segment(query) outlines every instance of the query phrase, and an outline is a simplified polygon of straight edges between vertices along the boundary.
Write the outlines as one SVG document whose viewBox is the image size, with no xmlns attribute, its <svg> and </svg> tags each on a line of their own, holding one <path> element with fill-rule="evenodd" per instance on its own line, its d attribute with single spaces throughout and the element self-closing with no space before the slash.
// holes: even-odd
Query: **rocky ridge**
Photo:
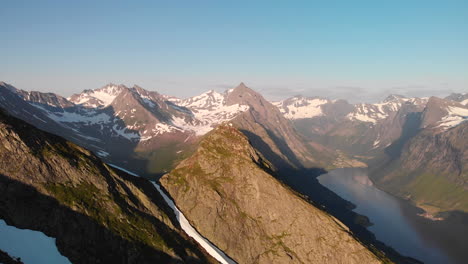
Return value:
<svg viewBox="0 0 468 264">
<path fill-rule="evenodd" d="M 193 155 L 179 164 L 176 169 L 161 178 L 162 184 L 189 219 L 193 226 L 239 263 L 380 263 L 379 259 L 355 239 L 346 227 L 333 217 L 314 207 L 272 176 L 275 172 L 274 166 L 250 144 L 248 138 L 236 128 L 232 122 L 218 127 L 204 138 Z"/>
<path fill-rule="evenodd" d="M 156 262 L 173 263 L 217 263 L 211 257 L 181 230 L 173 212 L 150 182 L 115 170 L 103 163 L 91 152 L 61 138 L 39 130 L 1 111 L 0 118 L 0 217 L 9 224 L 21 228 L 37 230 L 55 238 L 59 251 L 66 256 L 74 263 L 152 263 Z"/>
</svg>

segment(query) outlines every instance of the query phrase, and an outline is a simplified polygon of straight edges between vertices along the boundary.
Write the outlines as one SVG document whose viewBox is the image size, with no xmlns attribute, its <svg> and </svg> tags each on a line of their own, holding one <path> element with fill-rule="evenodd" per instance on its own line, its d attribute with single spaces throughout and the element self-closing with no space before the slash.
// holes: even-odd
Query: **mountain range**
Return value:
<svg viewBox="0 0 468 264">
<path fill-rule="evenodd" d="M 84 91 L 66 98 L 56 94 L 20 90 L 6 83 L 0 83 L 0 107 L 6 112 L 2 114 L 2 175 L 6 193 L 2 199 L 1 217 L 14 225 L 39 230 L 54 237 L 64 234 L 57 242 L 60 251 L 75 262 L 84 263 L 98 259 L 145 263 L 155 257 L 176 262 L 214 262 L 213 256 L 185 234 L 166 200 L 164 192 L 172 199 L 191 225 L 236 263 L 362 263 L 383 262 L 416 263 L 382 244 L 364 227 L 369 223 L 365 217 L 350 211 L 351 205 L 319 184 L 315 178 L 326 170 L 341 167 L 369 167 L 372 181 L 380 188 L 409 200 L 433 214 L 456 210 L 468 212 L 468 152 L 467 144 L 468 94 L 453 94 L 445 98 L 408 98 L 398 95 L 389 95 L 384 101 L 373 104 L 351 104 L 344 100 L 297 96 L 278 102 L 270 102 L 243 83 L 222 93 L 210 91 L 194 97 L 182 99 L 146 90 L 140 87 L 109 84 L 99 89 Z M 70 235 L 77 231 L 73 223 L 59 225 L 62 232 L 53 231 L 46 221 L 32 222 L 27 213 L 27 200 L 32 196 L 37 197 L 38 207 L 30 215 L 43 218 L 43 212 L 53 209 L 54 215 L 45 215 L 56 222 L 67 217 L 80 219 L 93 230 L 93 236 L 79 236 L 70 244 Z M 110 246 L 125 249 L 121 254 L 99 256 L 96 252 L 85 251 L 89 259 L 75 255 L 83 239 L 109 246 L 95 234 L 118 241 Z M 106 164 L 117 164 L 145 177 L 137 178 Z M 147 179 L 160 181 L 163 188 L 160 194 Z M 136 229 L 144 232 L 132 233 Z"/>
<path fill-rule="evenodd" d="M 350 104 L 342 100 L 330 100 L 318 98 L 295 97 L 275 103 L 284 115 L 293 122 L 295 128 L 305 137 L 328 147 L 343 151 L 350 157 L 360 160 L 368 166 L 373 180 L 381 188 L 399 196 L 413 201 L 419 206 L 432 213 L 453 210 L 459 210 L 467 212 L 468 208 L 468 171 L 467 127 L 468 113 L 468 93 L 464 94 L 453 94 L 445 98 L 430 97 L 426 98 L 408 98 L 398 95 L 391 95 L 381 102 L 373 104 Z"/>
<path fill-rule="evenodd" d="M 359 263 L 363 260 L 369 263 L 392 262 L 383 252 L 371 245 L 359 241 L 349 228 L 328 213 L 308 201 L 275 178 L 279 170 L 252 145 L 247 135 L 236 127 L 236 119 L 219 125 L 200 138 L 196 151 L 162 179 L 163 186 L 174 199 L 176 206 L 159 186 L 136 174 L 105 163 L 96 154 L 61 137 L 42 131 L 2 110 L 0 114 L 0 138 L 2 142 L 0 150 L 0 187 L 2 191 L 0 202 L 0 218 L 13 226 L 40 231 L 56 239 L 59 251 L 74 263 L 215 263 L 213 251 L 198 240 L 190 238 L 196 229 L 217 246 L 225 258 L 217 261 L 224 263 L 269 263 L 273 262 L 306 263 Z M 58 107 L 77 109 L 76 115 L 93 116 L 86 107 L 60 105 L 61 97 L 41 95 L 33 98 L 33 94 L 9 89 L 11 98 L 30 100 L 23 102 L 43 111 L 43 116 L 33 115 L 39 122 L 47 121 L 46 117 L 60 125 L 57 116 L 67 116 L 72 112 L 63 110 L 59 115 Z M 185 200 L 176 193 L 188 189 L 187 194 L 204 195 L 193 200 L 193 196 Z M 84 133 L 72 122 L 65 128 L 80 133 Z M 88 122 L 84 127 L 103 125 L 108 121 Z M 187 208 L 193 201 L 197 201 L 200 211 Z M 286 221 L 282 220 L 294 207 L 296 212 Z M 46 108 L 47 102 L 55 102 L 54 107 Z M 249 117 L 244 117 L 239 123 L 250 122 Z M 94 116 L 103 114 L 97 106 Z M 284 164 L 295 165 L 288 159 Z M 1 100 L 5 103 L 7 97 L 2 95 Z M 256 199 L 257 203 L 252 203 L 252 194 Z M 222 195 L 215 201 L 213 195 Z M 195 229 L 187 229 L 187 225 L 192 225 Z M 77 111 L 89 111 L 83 115 Z M 181 212 L 188 216 L 186 220 Z M 20 108 L 13 108 L 18 113 Z M 283 133 L 279 130 L 272 133 Z M 248 175 L 242 172 L 247 169 Z"/>
</svg>

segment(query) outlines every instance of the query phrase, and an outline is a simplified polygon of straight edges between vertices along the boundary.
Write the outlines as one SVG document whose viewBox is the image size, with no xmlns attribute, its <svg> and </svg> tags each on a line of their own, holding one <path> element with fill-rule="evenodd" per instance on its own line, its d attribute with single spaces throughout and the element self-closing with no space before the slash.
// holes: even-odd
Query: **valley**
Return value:
<svg viewBox="0 0 468 264">
<path fill-rule="evenodd" d="M 377 239 L 393 247 L 399 252 L 417 259 L 429 264 L 446 263 L 463 263 L 468 256 L 465 247 L 465 235 L 468 231 L 468 214 L 457 212 L 445 214 L 444 219 L 429 217 L 425 216 L 423 211 L 405 200 L 397 198 L 376 188 L 368 178 L 366 169 L 347 169 L 337 169 L 318 177 L 320 183 L 340 196 L 356 205 L 355 212 L 368 216 L 372 225 L 367 228 L 375 234 Z"/>
</svg>

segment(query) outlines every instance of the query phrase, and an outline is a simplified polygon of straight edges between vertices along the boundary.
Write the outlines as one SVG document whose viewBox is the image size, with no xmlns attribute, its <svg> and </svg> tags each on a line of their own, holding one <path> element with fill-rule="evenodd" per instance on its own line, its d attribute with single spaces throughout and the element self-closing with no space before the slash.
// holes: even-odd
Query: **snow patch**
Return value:
<svg viewBox="0 0 468 264">
<path fill-rule="evenodd" d="M 132 140 L 140 138 L 140 137 L 137 133 L 133 132 L 127 132 L 126 133 L 127 129 L 126 127 L 120 128 L 118 128 L 118 125 L 114 125 L 112 128 L 112 129 L 117 135 L 125 138 L 129 140 Z"/>
<path fill-rule="evenodd" d="M 468 109 L 459 107 L 449 106 L 447 109 L 447 115 L 442 118 L 437 127 L 441 127 L 445 129 L 446 129 L 457 126 L 463 122 L 468 120 Z"/>
<path fill-rule="evenodd" d="M 113 164 L 108 163 L 106 163 L 110 166 L 125 172 L 131 175 L 137 177 L 141 177 L 135 173 L 134 173 L 123 168 Z"/>
<path fill-rule="evenodd" d="M 379 146 L 380 142 L 380 140 L 378 139 L 374 141 L 373 146 L 375 148 Z"/>
<path fill-rule="evenodd" d="M 232 264 L 237 263 L 229 258 L 225 253 L 220 250 L 214 245 L 200 234 L 191 226 L 189 222 L 180 210 L 176 206 L 174 202 L 162 191 L 160 186 L 153 182 L 152 183 L 158 191 L 163 197 L 166 202 L 173 210 L 179 222 L 181 227 L 187 235 L 191 237 L 197 241 L 207 252 L 221 263 L 226 264 Z"/>
<path fill-rule="evenodd" d="M 284 102 L 278 102 L 274 103 L 280 110 L 286 118 L 291 119 L 298 119 L 311 118 L 324 115 L 323 114 L 321 106 L 329 102 L 328 100 L 317 98 L 312 98 L 314 99 L 308 98 L 297 97 L 292 99 L 293 103 L 289 102 L 285 106 Z"/>
<path fill-rule="evenodd" d="M 180 117 L 172 117 L 172 123 L 173 125 L 183 130 L 194 131 L 197 136 L 204 135 L 213 129 L 213 127 L 223 122 L 231 120 L 239 114 L 248 110 L 250 106 L 237 104 L 230 105 L 226 105 L 224 94 L 223 95 L 214 91 L 208 91 L 201 95 L 186 99 L 179 102 L 177 105 L 190 109 L 195 120 L 188 121 Z"/>
<path fill-rule="evenodd" d="M 99 150 L 95 153 L 100 157 L 106 157 L 110 155 L 108 152 L 101 150 Z"/>
<path fill-rule="evenodd" d="M 52 112 L 42 106 L 37 104 L 31 103 L 31 105 L 45 112 L 48 117 L 53 120 L 60 123 L 84 123 L 88 125 L 96 124 L 101 123 L 107 123 L 111 121 L 111 117 L 105 113 L 96 114 L 96 112 L 92 110 L 90 111 L 84 111 L 83 114 L 74 112 L 66 112 L 68 111 L 60 112 Z"/>
<path fill-rule="evenodd" d="M 99 107 L 103 108 L 111 104 L 114 100 L 120 93 L 123 88 L 115 85 L 109 85 L 102 88 L 96 90 L 90 91 L 85 92 L 79 95 L 80 96 L 72 101 L 70 97 L 68 99 L 76 104 L 91 107 Z M 97 99 L 97 104 L 96 102 Z"/>
<path fill-rule="evenodd" d="M 48 123 L 46 121 L 38 117 L 37 115 L 33 114 L 33 117 L 43 122 L 44 123 Z"/>
</svg>

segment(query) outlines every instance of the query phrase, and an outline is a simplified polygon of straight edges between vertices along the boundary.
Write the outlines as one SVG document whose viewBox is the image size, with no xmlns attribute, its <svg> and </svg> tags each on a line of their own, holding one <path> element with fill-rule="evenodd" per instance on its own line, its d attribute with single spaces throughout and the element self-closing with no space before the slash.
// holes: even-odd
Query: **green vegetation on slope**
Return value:
<svg viewBox="0 0 468 264">
<path fill-rule="evenodd" d="M 158 233 L 153 224 L 146 218 L 142 216 L 137 212 L 130 214 L 124 213 L 124 210 L 117 204 L 112 202 L 112 198 L 108 195 L 104 195 L 91 183 L 83 182 L 76 186 L 69 184 L 55 184 L 53 183 L 45 185 L 45 188 L 60 202 L 72 208 L 77 208 L 83 211 L 88 215 L 99 223 L 104 225 L 115 233 L 131 241 L 136 241 L 166 251 L 168 247 L 163 238 Z"/>
<path fill-rule="evenodd" d="M 422 172 L 424 173 L 412 173 L 413 177 L 410 177 L 405 173 L 400 172 L 396 177 L 409 177 L 410 179 L 405 185 L 397 187 L 396 186 L 391 189 L 392 191 L 397 192 L 398 195 L 409 198 L 415 202 L 419 206 L 426 210 L 429 210 L 430 213 L 434 213 L 444 211 L 455 210 L 468 211 L 468 192 L 460 186 L 450 181 L 444 176 L 440 174 L 430 173 Z"/>
</svg>

